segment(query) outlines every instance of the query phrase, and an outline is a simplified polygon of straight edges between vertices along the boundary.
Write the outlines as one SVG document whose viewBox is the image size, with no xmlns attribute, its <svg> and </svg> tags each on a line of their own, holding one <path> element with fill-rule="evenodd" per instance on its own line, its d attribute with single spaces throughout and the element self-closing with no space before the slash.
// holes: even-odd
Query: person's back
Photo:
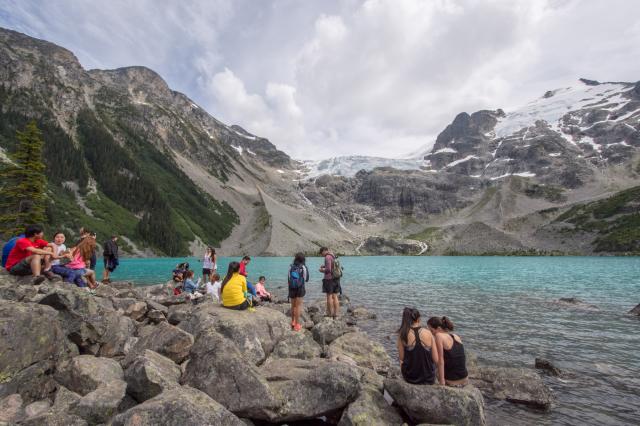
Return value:
<svg viewBox="0 0 640 426">
<path fill-rule="evenodd" d="M 457 335 L 452 333 L 454 325 L 446 316 L 441 318 L 437 317 L 433 317 L 428 320 L 428 326 L 433 334 L 437 349 L 441 358 L 438 367 L 438 378 L 441 384 L 445 384 L 453 386 L 464 386 L 468 381 L 468 372 L 466 368 L 466 356 L 463 344 L 461 338 Z"/>
<path fill-rule="evenodd" d="M 246 278 L 238 273 L 234 273 L 229 281 L 225 285 L 222 291 L 221 297 L 223 306 L 227 307 L 231 307 L 243 304 L 245 301 L 245 294 L 247 290 Z"/>
<path fill-rule="evenodd" d="M 429 330 L 420 326 L 420 315 L 417 310 L 409 308 L 405 308 L 403 315 L 403 320 L 400 330 L 399 328 L 398 348 L 401 364 L 401 370 L 403 378 L 409 383 L 414 384 L 434 384 L 436 376 L 435 373 L 435 365 L 438 361 L 437 356 L 437 352 L 433 350 L 433 338 Z"/>
</svg>

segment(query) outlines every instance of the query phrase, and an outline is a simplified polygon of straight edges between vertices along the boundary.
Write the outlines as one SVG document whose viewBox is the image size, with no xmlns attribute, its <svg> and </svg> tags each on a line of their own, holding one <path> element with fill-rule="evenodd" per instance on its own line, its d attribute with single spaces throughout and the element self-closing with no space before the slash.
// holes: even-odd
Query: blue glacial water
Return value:
<svg viewBox="0 0 640 426">
<path fill-rule="evenodd" d="M 640 318 L 625 314 L 640 302 L 640 257 L 343 257 L 342 261 L 345 271 L 342 287 L 353 303 L 367 306 L 378 314 L 378 320 L 364 327 L 371 335 L 385 345 L 395 360 L 394 331 L 399 324 L 400 312 L 405 305 L 419 307 L 423 317 L 447 315 L 453 320 L 468 349 L 475 352 L 483 364 L 532 367 L 536 356 L 548 358 L 566 373 L 560 378 L 545 377 L 546 383 L 553 389 L 556 401 L 552 411 L 545 413 L 504 402 L 487 401 L 489 423 L 503 425 L 537 424 L 587 424 L 591 425 L 640 424 Z M 140 285 L 155 284 L 166 281 L 179 259 L 158 258 L 154 259 L 124 259 L 113 278 L 133 281 Z M 268 290 L 284 286 L 290 258 L 254 258 L 249 267 L 249 278 L 255 281 L 259 275 L 266 275 Z M 321 273 L 314 272 L 308 285 L 307 301 L 320 297 Z M 559 297 L 576 297 L 598 308 L 563 306 L 555 302 Z M 306 261 L 312 272 L 318 269 L 322 259 L 311 258 Z M 197 258 L 186 259 L 197 272 L 201 267 Z M 230 259 L 220 258 L 219 271 L 224 272 Z"/>
</svg>

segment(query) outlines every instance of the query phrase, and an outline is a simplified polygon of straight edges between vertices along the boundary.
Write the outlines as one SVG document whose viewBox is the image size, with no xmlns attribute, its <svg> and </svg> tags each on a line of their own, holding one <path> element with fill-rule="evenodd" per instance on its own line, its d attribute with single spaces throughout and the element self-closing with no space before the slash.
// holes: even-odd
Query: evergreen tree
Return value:
<svg viewBox="0 0 640 426">
<path fill-rule="evenodd" d="M 8 165 L 0 173 L 0 179 L 2 183 L 0 187 L 0 232 L 8 236 L 22 232 L 27 224 L 43 224 L 45 220 L 45 193 L 47 184 L 42 156 L 44 141 L 34 119 L 26 125 L 25 131 L 17 131 L 18 145 L 16 151 L 11 157 L 13 163 Z"/>
</svg>

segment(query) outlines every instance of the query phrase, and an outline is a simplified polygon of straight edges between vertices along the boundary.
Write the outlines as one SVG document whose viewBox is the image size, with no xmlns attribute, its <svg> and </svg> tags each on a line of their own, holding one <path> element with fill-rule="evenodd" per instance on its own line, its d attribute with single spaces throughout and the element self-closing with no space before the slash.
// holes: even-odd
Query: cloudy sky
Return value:
<svg viewBox="0 0 640 426">
<path fill-rule="evenodd" d="M 113 68 L 142 64 L 160 73 L 173 89 L 183 92 L 225 123 L 238 124 L 253 133 L 267 137 L 294 157 L 308 159 L 354 154 L 400 157 L 433 144 L 435 137 L 459 112 L 501 108 L 509 110 L 542 95 L 547 90 L 574 84 L 580 76 L 603 81 L 640 81 L 640 0 L 508 0 L 500 1 L 458 0 L 222 0 L 184 1 L 162 0 L 57 1 L 0 0 L 0 25 L 51 41 L 72 50 L 85 68 Z"/>
</svg>

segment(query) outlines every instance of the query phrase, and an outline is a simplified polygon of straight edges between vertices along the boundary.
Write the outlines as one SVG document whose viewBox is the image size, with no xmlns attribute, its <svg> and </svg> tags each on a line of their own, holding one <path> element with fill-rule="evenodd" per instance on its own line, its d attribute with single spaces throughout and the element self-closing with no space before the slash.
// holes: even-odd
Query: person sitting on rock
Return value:
<svg viewBox="0 0 640 426">
<path fill-rule="evenodd" d="M 435 371 L 434 367 L 439 361 L 438 352 L 433 348 L 434 344 L 434 339 L 429 330 L 421 326 L 420 315 L 419 311 L 413 308 L 405 307 L 402 316 L 402 322 L 398 331 L 398 335 L 397 345 L 402 375 L 405 381 L 412 384 L 420 384 L 431 385 L 435 383 Z"/>
<path fill-rule="evenodd" d="M 258 281 L 255 286 L 256 294 L 260 301 L 271 301 L 271 294 L 265 289 L 266 277 L 264 276 L 260 276 Z"/>
<path fill-rule="evenodd" d="M 466 360 L 465 351 L 461 339 L 458 335 L 451 333 L 454 329 L 453 323 L 445 316 L 441 318 L 435 317 L 430 318 L 427 322 L 428 327 L 434 336 L 438 355 L 437 370 L 439 384 L 451 386 L 465 386 L 468 382 L 468 373 L 466 367 Z"/>
<path fill-rule="evenodd" d="M 238 310 L 246 310 L 250 305 L 246 298 L 247 292 L 247 285 L 246 278 L 239 273 L 241 263 L 234 261 L 229 264 L 228 271 L 221 285 L 221 297 L 223 306 L 229 309 Z"/>
<path fill-rule="evenodd" d="M 186 272 L 186 278 L 184 281 L 184 286 L 183 284 L 184 292 L 187 293 L 192 294 L 198 289 L 198 285 L 194 282 L 194 271 L 190 270 Z"/>
<path fill-rule="evenodd" d="M 71 261 L 64 266 L 76 272 L 73 281 L 78 287 L 86 287 L 83 277 L 87 278 L 90 289 L 95 289 L 98 285 L 95 276 L 95 272 L 88 268 L 92 255 L 95 251 L 96 245 L 95 239 L 88 237 L 82 239 L 77 246 L 72 249 L 68 256 Z"/>
<path fill-rule="evenodd" d="M 206 283 L 206 293 L 212 297 L 213 301 L 219 303 L 220 301 L 221 276 L 217 273 L 213 273 L 211 276 L 211 281 Z"/>
<path fill-rule="evenodd" d="M 44 233 L 42 228 L 38 225 L 29 225 L 26 228 L 23 238 L 18 239 L 8 255 L 5 268 L 11 275 L 24 276 L 33 275 L 32 283 L 35 285 L 42 283 L 46 278 L 53 279 L 54 275 L 48 270 L 52 249 L 48 247 L 48 242 L 43 239 Z M 42 272 L 43 270 L 48 272 Z"/>
</svg>

